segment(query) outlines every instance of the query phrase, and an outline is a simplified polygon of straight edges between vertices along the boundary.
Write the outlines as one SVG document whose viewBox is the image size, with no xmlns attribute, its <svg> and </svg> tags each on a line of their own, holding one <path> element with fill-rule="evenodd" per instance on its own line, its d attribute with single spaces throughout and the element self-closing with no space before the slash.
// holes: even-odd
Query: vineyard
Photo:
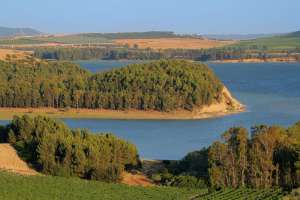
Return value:
<svg viewBox="0 0 300 200">
<path fill-rule="evenodd" d="M 200 195 L 192 200 L 244 200 L 246 199 L 249 200 L 277 200 L 282 199 L 283 195 L 283 193 L 281 189 L 256 189 L 243 188 L 239 189 L 226 189 L 202 195 Z"/>
<path fill-rule="evenodd" d="M 97 181 L 89 181 L 76 178 L 68 178 L 48 176 L 24 176 L 3 172 L 0 171 L 0 200 L 63 200 L 77 200 L 81 199 L 96 200 L 171 200 L 189 200 L 193 196 L 202 194 L 208 191 L 205 189 L 190 189 L 170 187 L 147 187 L 129 186 L 121 184 L 106 183 Z"/>
</svg>

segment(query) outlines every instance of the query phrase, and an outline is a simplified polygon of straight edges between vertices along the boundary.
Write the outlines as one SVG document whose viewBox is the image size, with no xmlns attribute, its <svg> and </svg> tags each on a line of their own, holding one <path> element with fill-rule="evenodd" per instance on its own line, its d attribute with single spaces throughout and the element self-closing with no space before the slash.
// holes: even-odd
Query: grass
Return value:
<svg viewBox="0 0 300 200">
<path fill-rule="evenodd" d="M 283 198 L 283 194 L 282 190 L 278 188 L 262 189 L 261 189 L 239 188 L 241 189 L 226 189 L 207 194 L 201 195 L 197 198 L 193 199 L 196 200 L 220 200 L 218 199 L 227 200 L 233 200 L 231 199 L 240 200 L 245 200 L 243 199 L 252 200 L 278 200 Z"/>
<path fill-rule="evenodd" d="M 196 195 L 202 194 L 207 192 L 205 189 L 203 190 L 183 189 L 166 187 L 147 187 L 149 188 L 128 186 L 119 184 L 112 184 L 93 181 L 89 181 L 76 178 L 67 178 L 47 176 L 22 176 L 0 171 L 0 199 L 3 200 L 73 200 L 81 199 L 96 200 L 151 200 L 155 199 L 164 200 L 187 200 Z"/>
<path fill-rule="evenodd" d="M 297 48 L 300 48 L 300 36 L 296 35 L 285 35 L 281 36 L 277 36 L 262 38 L 252 40 L 248 40 L 242 41 L 232 46 L 250 48 L 255 46 L 258 47 L 267 47 L 268 50 L 289 50 Z"/>
<path fill-rule="evenodd" d="M 102 43 L 110 43 L 111 41 L 105 38 L 97 36 L 79 35 L 67 35 L 65 36 L 57 36 L 39 37 L 41 36 L 36 37 L 24 38 L 8 39 L 4 39 L 0 40 L 0 45 L 22 45 L 39 44 L 52 43 L 71 44 L 75 44 Z"/>
<path fill-rule="evenodd" d="M 192 200 L 233 200 L 231 199 L 242 200 L 246 199 L 249 200 L 278 200 L 283 198 L 283 194 L 282 190 L 278 188 L 264 189 L 251 189 L 247 188 L 233 189 L 226 189 L 219 191 L 208 193 L 207 189 L 189 189 L 170 187 L 144 187 L 130 186 L 119 184 L 105 183 L 94 181 L 89 181 L 76 178 L 68 178 L 48 176 L 23 176 L 1 171 L 0 174 L 0 200 L 7 200 L 75 200 L 79 199 L 98 200 Z"/>
</svg>

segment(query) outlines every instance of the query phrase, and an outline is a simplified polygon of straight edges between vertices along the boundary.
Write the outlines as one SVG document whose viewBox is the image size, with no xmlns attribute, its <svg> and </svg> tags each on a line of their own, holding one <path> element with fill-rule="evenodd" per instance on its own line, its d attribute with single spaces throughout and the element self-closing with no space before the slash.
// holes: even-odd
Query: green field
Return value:
<svg viewBox="0 0 300 200">
<path fill-rule="evenodd" d="M 283 195 L 282 191 L 279 189 L 227 189 L 210 193 L 208 194 L 206 189 L 199 190 L 193 189 L 187 189 L 171 187 L 148 187 L 148 188 L 132 186 L 128 186 L 120 184 L 112 184 L 93 181 L 89 181 L 76 178 L 67 178 L 47 176 L 22 176 L 4 172 L 0 172 L 0 200 L 7 200 L 71 200 L 83 199 L 94 200 L 151 200 L 222 200 L 242 199 L 256 200 L 264 199 L 275 200 L 282 199 Z"/>
<path fill-rule="evenodd" d="M 265 47 L 269 50 L 291 50 L 296 48 L 300 48 L 300 32 L 296 32 L 294 33 L 287 34 L 285 35 L 277 36 L 262 38 L 250 40 L 245 40 L 238 43 L 232 46 L 238 47 L 247 48 L 260 48 Z"/>
<path fill-rule="evenodd" d="M 103 43 L 111 43 L 111 41 L 110 40 L 103 37 L 102 36 L 92 35 L 78 34 L 80 35 L 72 35 L 60 36 L 34 37 L 21 38 L 11 39 L 4 39 L 0 40 L 0 45 L 26 45 L 35 44 L 52 43 L 73 44 L 89 44 L 89 43 L 93 44 L 98 43 L 96 44 Z"/>
<path fill-rule="evenodd" d="M 246 200 L 244 199 L 251 200 L 261 200 L 259 199 L 268 200 L 277 200 L 282 199 L 283 195 L 282 190 L 280 189 L 254 189 L 242 188 L 240 189 L 227 189 L 219 191 L 214 192 L 209 194 L 205 194 L 194 199 L 195 200 L 234 200 L 232 199 L 239 200 Z"/>
<path fill-rule="evenodd" d="M 66 178 L 46 176 L 33 176 L 27 177 L 4 172 L 0 172 L 0 199 L 3 200 L 75 200 L 79 199 L 88 200 L 153 200 L 157 199 L 162 200 L 187 200 L 194 196 L 202 193 L 206 193 L 206 190 L 182 189 L 167 187 L 152 187 L 146 188 L 129 186 L 118 184 L 111 184 L 93 181 L 89 181 L 76 178 Z"/>
</svg>

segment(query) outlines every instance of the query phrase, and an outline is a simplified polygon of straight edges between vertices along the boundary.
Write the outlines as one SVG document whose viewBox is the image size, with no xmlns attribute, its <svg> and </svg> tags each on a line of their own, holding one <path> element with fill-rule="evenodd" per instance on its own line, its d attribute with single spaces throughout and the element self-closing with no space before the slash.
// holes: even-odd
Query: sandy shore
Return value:
<svg viewBox="0 0 300 200">
<path fill-rule="evenodd" d="M 204 106 L 198 109 L 192 111 L 184 110 L 178 110 L 170 112 L 163 112 L 151 110 L 152 111 L 134 110 L 117 110 L 95 109 L 71 109 L 65 110 L 66 109 L 47 108 L 0 108 L 0 120 L 8 120 L 12 119 L 14 115 L 20 116 L 26 114 L 32 116 L 42 115 L 54 118 L 66 118 L 107 119 L 160 119 L 158 120 L 179 119 L 184 120 L 197 119 L 214 118 L 232 114 L 241 112 L 245 111 L 245 106 L 241 104 L 235 99 L 234 99 L 226 88 L 224 88 L 221 102 L 215 103 L 208 106 Z"/>
<path fill-rule="evenodd" d="M 197 119 L 214 118 L 236 113 L 243 112 L 245 109 L 236 110 L 232 111 L 224 111 L 208 112 L 198 113 L 184 110 L 168 112 L 150 111 L 130 110 L 122 111 L 99 109 L 69 109 L 68 111 L 64 111 L 60 109 L 50 108 L 0 108 L 0 120 L 11 120 L 15 115 L 18 116 L 26 115 L 33 116 L 41 115 L 46 116 L 53 118 L 72 118 L 77 119 L 81 118 L 90 119 L 154 119 L 164 120 L 173 119 L 183 119 L 181 120 Z"/>
</svg>

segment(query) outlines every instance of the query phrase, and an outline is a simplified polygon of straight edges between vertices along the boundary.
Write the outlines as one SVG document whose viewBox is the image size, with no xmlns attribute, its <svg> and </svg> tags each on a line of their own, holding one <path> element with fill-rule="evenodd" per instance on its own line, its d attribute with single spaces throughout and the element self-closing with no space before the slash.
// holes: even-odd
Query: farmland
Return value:
<svg viewBox="0 0 300 200">
<path fill-rule="evenodd" d="M 250 40 L 245 40 L 241 41 L 233 46 L 244 48 L 257 48 L 264 47 L 268 50 L 292 50 L 296 48 L 300 48 L 300 32 L 293 32 L 295 33 L 284 34 L 286 35 L 275 36 Z"/>
<path fill-rule="evenodd" d="M 2 200 L 12 200 L 25 199 L 35 200 L 39 199 L 48 200 L 53 200 L 62 199 L 68 200 L 85 199 L 118 200 L 130 200 L 134 199 L 145 200 L 151 199 L 170 200 L 186 200 L 190 199 L 197 200 L 217 200 L 221 199 L 225 200 L 238 199 L 268 199 L 273 200 L 282 199 L 283 195 L 281 189 L 251 189 L 245 188 L 235 189 L 226 189 L 210 193 L 205 189 L 190 189 L 170 187 L 143 187 L 129 186 L 121 184 L 116 184 L 93 181 L 88 181 L 76 178 L 67 178 L 47 176 L 23 176 L 0 171 L 0 195 Z"/>
<path fill-rule="evenodd" d="M 135 199 L 144 200 L 152 199 L 169 200 L 179 200 L 188 199 L 193 196 L 208 192 L 205 190 L 200 190 L 182 189 L 166 187 L 147 187 L 149 188 L 128 186 L 124 185 L 82 180 L 77 178 L 67 178 L 47 176 L 24 176 L 16 175 L 4 172 L 0 172 L 0 188 L 1 186 L 0 195 L 2 200 L 16 200 L 20 199 L 25 200 L 37 200 L 41 199 L 46 200 L 56 200 L 60 199 L 69 200 L 83 199 L 96 200 L 100 199 L 103 200 L 131 200 Z"/>
<path fill-rule="evenodd" d="M 28 51 L 20 51 L 16 50 L 4 49 L 0 49 L 0 60 L 2 60 L 6 59 L 7 56 L 11 56 L 16 58 L 17 59 L 21 59 L 32 54 L 32 52 Z"/>
<path fill-rule="evenodd" d="M 234 41 L 226 41 L 214 40 L 195 38 L 156 38 L 152 39 L 122 39 L 114 40 L 117 44 L 122 45 L 126 45 L 126 44 L 132 47 L 136 45 L 140 48 L 144 49 L 148 48 L 155 49 L 206 49 L 219 47 L 223 47 L 223 46 L 235 43 Z"/>
</svg>

